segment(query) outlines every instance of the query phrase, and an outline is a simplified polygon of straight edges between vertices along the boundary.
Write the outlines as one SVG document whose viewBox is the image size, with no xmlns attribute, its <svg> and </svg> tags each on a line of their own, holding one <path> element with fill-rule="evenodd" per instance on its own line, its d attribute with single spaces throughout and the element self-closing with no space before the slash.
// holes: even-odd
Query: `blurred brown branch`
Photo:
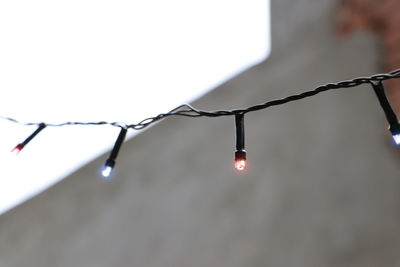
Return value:
<svg viewBox="0 0 400 267">
<path fill-rule="evenodd" d="M 385 72 L 400 68 L 400 62 L 400 4 L 400 0 L 341 0 L 336 12 L 336 31 L 340 37 L 344 37 L 356 31 L 363 30 L 371 31 L 380 38 L 382 47 L 382 61 Z M 387 82 L 388 94 L 394 109 L 399 116 L 400 112 L 400 80 L 392 80 Z"/>
</svg>

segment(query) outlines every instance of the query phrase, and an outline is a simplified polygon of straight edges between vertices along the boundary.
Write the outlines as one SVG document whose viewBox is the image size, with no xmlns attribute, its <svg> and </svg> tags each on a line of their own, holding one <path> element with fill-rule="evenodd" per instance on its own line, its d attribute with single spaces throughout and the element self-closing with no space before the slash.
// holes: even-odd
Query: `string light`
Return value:
<svg viewBox="0 0 400 267">
<path fill-rule="evenodd" d="M 235 161 L 234 166 L 237 171 L 242 172 L 246 170 L 246 153 L 245 148 L 244 127 L 244 115 L 242 114 L 239 114 L 235 115 L 236 136 L 236 142 Z"/>
<path fill-rule="evenodd" d="M 39 127 L 29 136 L 21 143 L 20 143 L 15 147 L 13 148 L 11 152 L 18 154 L 33 138 L 41 131 L 46 127 L 46 125 L 45 123 L 41 123 L 37 126 Z"/>
<path fill-rule="evenodd" d="M 400 125 L 395 114 L 388 101 L 384 92 L 383 81 L 396 78 L 400 78 L 400 69 L 396 70 L 385 74 L 378 74 L 368 77 L 362 77 L 336 83 L 330 83 L 302 93 L 289 96 L 281 99 L 277 99 L 260 104 L 255 105 L 242 109 L 227 110 L 207 111 L 196 109 L 190 105 L 184 104 L 177 107 L 166 113 L 162 113 L 156 116 L 144 119 L 136 124 L 128 124 L 117 122 L 108 122 L 104 121 L 94 122 L 74 122 L 70 121 L 57 124 L 46 123 L 22 122 L 10 117 L 0 116 L 0 119 L 6 120 L 26 126 L 37 125 L 38 129 L 23 142 L 17 145 L 12 151 L 18 152 L 42 130 L 46 127 L 60 127 L 70 125 L 84 126 L 93 125 L 107 125 L 122 128 L 109 157 L 106 162 L 101 172 L 103 177 L 108 178 L 111 176 L 119 150 L 125 138 L 128 129 L 141 130 L 161 120 L 170 116 L 199 117 L 212 117 L 235 116 L 236 128 L 236 146 L 234 167 L 239 173 L 247 169 L 246 152 L 244 148 L 244 115 L 250 112 L 261 110 L 299 100 L 313 96 L 325 91 L 355 87 L 364 84 L 371 84 L 385 113 L 387 119 L 389 123 L 389 127 L 396 144 L 400 144 Z"/>
<path fill-rule="evenodd" d="M 389 131 L 391 132 L 394 142 L 395 140 L 396 145 L 400 145 L 400 125 L 396 115 L 391 106 L 386 96 L 384 86 L 382 82 L 371 82 L 371 84 L 377 97 L 382 108 L 385 114 L 387 120 L 389 124 Z"/>
<path fill-rule="evenodd" d="M 113 169 L 115 165 L 115 161 L 117 157 L 119 151 L 125 138 L 127 131 L 127 129 L 122 127 L 121 128 L 121 129 L 117 139 L 112 150 L 108 159 L 107 159 L 105 164 L 101 172 L 101 173 L 104 178 L 108 178 L 111 176 Z"/>
</svg>

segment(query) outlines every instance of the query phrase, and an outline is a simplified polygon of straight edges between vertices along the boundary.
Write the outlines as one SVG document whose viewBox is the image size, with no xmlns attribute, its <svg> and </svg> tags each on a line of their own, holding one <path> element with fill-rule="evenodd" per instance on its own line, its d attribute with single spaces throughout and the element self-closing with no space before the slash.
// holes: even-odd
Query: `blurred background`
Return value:
<svg viewBox="0 0 400 267">
<path fill-rule="evenodd" d="M 396 266 L 400 264 L 400 230 L 400 178 L 399 155 L 386 133 L 386 121 L 372 89 L 367 85 L 354 88 L 328 92 L 308 99 L 249 114 L 245 117 L 248 170 L 240 176 L 233 171 L 234 141 L 234 119 L 230 117 L 215 119 L 169 118 L 125 143 L 120 152 L 113 181 L 102 182 L 96 174 L 108 155 L 103 155 L 39 195 L 0 216 L 0 266 L 255 266 Z M 231 79 L 193 103 L 195 107 L 212 110 L 247 106 L 311 89 L 321 84 L 382 72 L 399 65 L 386 63 L 395 54 L 396 38 L 390 50 L 385 44 L 385 39 L 395 27 L 395 0 L 378 1 L 296 0 L 271 0 L 271 53 L 268 59 Z M 392 82 L 390 96 L 396 108 L 395 86 Z"/>
</svg>

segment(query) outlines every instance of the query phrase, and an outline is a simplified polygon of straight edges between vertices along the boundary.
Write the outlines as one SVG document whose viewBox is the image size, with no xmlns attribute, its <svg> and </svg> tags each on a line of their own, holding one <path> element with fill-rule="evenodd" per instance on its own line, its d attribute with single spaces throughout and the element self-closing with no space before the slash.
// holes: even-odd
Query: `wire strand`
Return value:
<svg viewBox="0 0 400 267">
<path fill-rule="evenodd" d="M 22 122 L 10 117 L 0 116 L 0 119 L 27 126 L 37 125 L 38 126 L 42 123 L 49 127 L 75 126 L 104 125 L 108 125 L 121 128 L 139 130 L 143 129 L 165 118 L 172 116 L 180 116 L 196 118 L 197 117 L 211 117 L 232 116 L 261 110 L 295 101 L 314 96 L 322 92 L 331 90 L 355 87 L 364 84 L 370 84 L 376 82 L 382 82 L 389 79 L 400 78 L 400 68 L 389 73 L 383 74 L 378 74 L 368 77 L 362 77 L 335 83 L 330 83 L 316 87 L 318 88 L 297 94 L 291 95 L 281 99 L 276 99 L 242 109 L 224 110 L 206 111 L 197 109 L 188 104 L 183 104 L 178 106 L 166 113 L 157 114 L 157 116 L 146 118 L 136 124 L 127 124 L 123 122 L 108 122 L 104 121 L 92 122 L 82 122 L 70 121 L 57 124 L 41 122 Z"/>
</svg>

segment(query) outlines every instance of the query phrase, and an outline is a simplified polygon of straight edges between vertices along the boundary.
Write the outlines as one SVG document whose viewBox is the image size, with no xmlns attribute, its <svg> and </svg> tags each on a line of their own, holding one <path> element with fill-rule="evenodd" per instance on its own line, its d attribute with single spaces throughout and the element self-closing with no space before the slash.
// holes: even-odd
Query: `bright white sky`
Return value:
<svg viewBox="0 0 400 267">
<path fill-rule="evenodd" d="M 22 121 L 55 123 L 74 120 L 81 121 L 122 121 L 133 124 L 144 118 L 165 112 L 182 103 L 190 102 L 245 69 L 265 59 L 270 52 L 269 15 L 269 0 L 204 0 L 200 1 L 172 0 L 167 1 L 159 0 L 136 1 L 120 0 L 73 0 L 63 1 L 41 0 L 0 1 L 0 115 L 12 117 Z M 118 128 L 104 126 L 47 128 L 31 141 L 17 157 L 9 151 L 33 132 L 37 128 L 23 126 L 0 120 L 1 137 L 0 142 L 0 214 L 47 188 L 111 148 L 119 132 Z M 93 173 L 93 179 L 98 179 L 98 173 Z M 130 130 L 130 137 L 136 134 Z"/>
</svg>

